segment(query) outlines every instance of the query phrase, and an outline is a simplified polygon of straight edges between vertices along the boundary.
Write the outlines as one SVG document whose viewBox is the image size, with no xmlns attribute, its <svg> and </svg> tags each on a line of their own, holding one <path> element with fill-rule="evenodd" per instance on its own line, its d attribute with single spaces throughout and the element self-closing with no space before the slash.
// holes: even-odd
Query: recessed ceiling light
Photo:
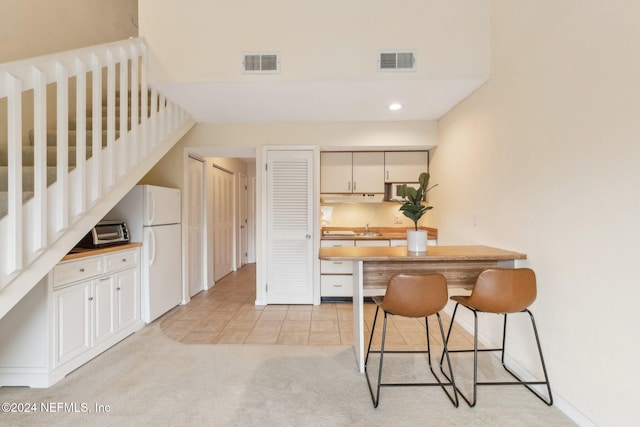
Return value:
<svg viewBox="0 0 640 427">
<path fill-rule="evenodd" d="M 395 111 L 400 110 L 402 107 L 403 106 L 399 103 L 391 103 L 388 108 L 390 109 L 388 110 Z"/>
</svg>

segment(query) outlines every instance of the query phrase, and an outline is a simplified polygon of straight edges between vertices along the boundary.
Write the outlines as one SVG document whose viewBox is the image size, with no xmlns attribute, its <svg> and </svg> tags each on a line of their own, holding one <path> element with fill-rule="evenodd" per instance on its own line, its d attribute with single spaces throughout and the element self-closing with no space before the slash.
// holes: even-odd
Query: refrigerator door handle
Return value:
<svg viewBox="0 0 640 427">
<path fill-rule="evenodd" d="M 154 191 L 153 191 L 148 188 L 147 189 L 148 202 L 147 205 L 147 214 L 146 212 L 148 226 L 149 225 L 153 225 L 155 219 L 156 205 L 155 195 Z"/>
<path fill-rule="evenodd" d="M 149 266 L 153 265 L 155 263 L 156 253 L 156 241 L 155 234 L 152 229 L 151 227 L 145 227 L 146 234 L 147 232 L 148 234 L 148 239 L 145 239 L 148 241 L 149 245 L 149 259 L 148 257 Z"/>
</svg>

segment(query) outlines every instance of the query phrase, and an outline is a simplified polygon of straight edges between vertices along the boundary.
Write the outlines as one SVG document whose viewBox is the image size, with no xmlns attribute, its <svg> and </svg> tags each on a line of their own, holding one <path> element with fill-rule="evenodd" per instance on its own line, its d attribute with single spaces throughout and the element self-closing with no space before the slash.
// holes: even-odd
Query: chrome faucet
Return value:
<svg viewBox="0 0 640 427">
<path fill-rule="evenodd" d="M 368 233 L 369 223 L 366 223 L 365 229 L 365 233 Z"/>
</svg>

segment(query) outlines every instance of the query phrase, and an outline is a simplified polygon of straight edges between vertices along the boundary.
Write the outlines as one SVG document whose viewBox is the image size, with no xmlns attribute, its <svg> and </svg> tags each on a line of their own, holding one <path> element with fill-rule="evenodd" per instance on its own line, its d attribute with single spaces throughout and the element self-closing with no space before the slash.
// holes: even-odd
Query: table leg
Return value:
<svg viewBox="0 0 640 427">
<path fill-rule="evenodd" d="M 353 261 L 353 308 L 354 330 L 354 349 L 355 351 L 357 364 L 360 372 L 364 374 L 364 317 L 363 272 L 363 261 Z"/>
</svg>

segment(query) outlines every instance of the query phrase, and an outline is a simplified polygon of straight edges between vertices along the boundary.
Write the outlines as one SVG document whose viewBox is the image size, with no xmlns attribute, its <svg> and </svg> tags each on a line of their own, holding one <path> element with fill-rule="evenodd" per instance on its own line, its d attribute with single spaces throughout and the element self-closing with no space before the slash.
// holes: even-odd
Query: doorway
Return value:
<svg viewBox="0 0 640 427">
<path fill-rule="evenodd" d="M 256 182 L 256 149 L 252 147 L 185 147 L 184 156 L 185 168 L 184 179 L 185 197 L 189 182 L 189 156 L 204 160 L 203 221 L 201 232 L 203 244 L 203 274 L 204 289 L 211 289 L 221 277 L 237 269 L 243 263 L 256 263 L 257 242 L 256 217 Z M 230 218 L 222 228 L 232 229 L 230 234 L 221 233 L 220 225 L 214 228 L 214 211 L 217 218 L 224 218 L 224 213 L 219 210 L 221 202 L 214 202 L 214 191 L 221 195 L 221 189 L 215 191 L 213 174 L 218 174 L 219 169 L 232 177 L 232 188 L 226 192 L 232 195 L 232 200 L 221 204 L 231 208 Z M 247 237 L 246 250 L 241 249 L 244 239 L 241 239 L 240 201 L 242 197 L 238 192 L 244 188 L 245 177 L 248 185 L 246 215 L 247 223 L 245 227 Z M 214 249 L 214 245 L 222 243 L 214 236 L 222 236 L 230 251 L 220 248 Z M 185 223 L 189 213 L 189 206 L 185 198 Z M 226 266 L 213 267 L 217 256 L 218 262 L 227 263 Z M 185 295 L 189 294 L 189 281 L 185 280 Z M 239 255 L 247 253 L 246 261 L 242 261 Z M 189 267 L 188 259 L 184 265 L 187 272 Z M 188 240 L 188 231 L 185 227 L 185 239 Z"/>
</svg>

